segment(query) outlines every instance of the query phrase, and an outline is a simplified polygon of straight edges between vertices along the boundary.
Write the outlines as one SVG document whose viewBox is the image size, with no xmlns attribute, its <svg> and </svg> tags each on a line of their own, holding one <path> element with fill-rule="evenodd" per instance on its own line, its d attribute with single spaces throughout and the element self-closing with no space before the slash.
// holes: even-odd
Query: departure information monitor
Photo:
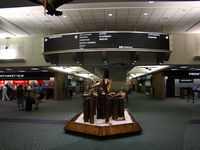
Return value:
<svg viewBox="0 0 200 150">
<path fill-rule="evenodd" d="M 82 51 L 87 50 L 109 49 L 144 49 L 165 50 L 169 50 L 169 35 L 164 34 L 144 33 L 140 33 L 112 32 L 102 32 L 96 33 L 83 33 L 75 34 L 59 35 L 55 36 L 47 37 L 44 38 L 44 52 L 60 51 L 73 50 L 78 50 Z"/>
</svg>

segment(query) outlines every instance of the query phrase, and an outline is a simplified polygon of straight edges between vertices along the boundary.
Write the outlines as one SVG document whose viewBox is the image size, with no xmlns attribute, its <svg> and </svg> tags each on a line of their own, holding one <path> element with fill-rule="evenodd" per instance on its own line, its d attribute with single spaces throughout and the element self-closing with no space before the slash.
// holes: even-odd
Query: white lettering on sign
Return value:
<svg viewBox="0 0 200 150">
<path fill-rule="evenodd" d="M 189 73 L 190 76 L 199 76 L 200 74 L 200 73 Z"/>
<path fill-rule="evenodd" d="M 5 74 L 1 74 L 3 75 L 0 75 L 0 78 L 15 78 L 13 77 L 23 78 L 24 76 L 24 74 L 13 74 L 9 75 Z"/>
<path fill-rule="evenodd" d="M 128 48 L 133 48 L 133 46 L 119 46 L 119 48 L 130 49 Z"/>
</svg>

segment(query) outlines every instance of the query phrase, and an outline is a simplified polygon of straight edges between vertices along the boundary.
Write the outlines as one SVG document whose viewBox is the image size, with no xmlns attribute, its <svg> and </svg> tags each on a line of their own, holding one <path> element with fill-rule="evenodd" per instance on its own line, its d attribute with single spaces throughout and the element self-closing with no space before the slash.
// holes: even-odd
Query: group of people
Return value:
<svg viewBox="0 0 200 150">
<path fill-rule="evenodd" d="M 15 96 L 18 108 L 18 110 L 24 110 L 24 100 L 31 100 L 31 102 L 28 102 L 32 104 L 33 103 L 35 103 L 35 110 L 39 110 L 39 105 L 40 99 L 42 99 L 44 97 L 43 88 L 42 86 L 34 83 L 34 84 L 27 86 L 29 87 L 24 88 L 23 85 L 19 84 L 21 85 L 16 86 L 15 92 Z M 9 100 L 10 100 L 7 93 L 8 85 L 4 85 L 1 89 L 2 93 L 2 101 Z M 31 108 L 32 110 L 32 107 Z"/>
</svg>

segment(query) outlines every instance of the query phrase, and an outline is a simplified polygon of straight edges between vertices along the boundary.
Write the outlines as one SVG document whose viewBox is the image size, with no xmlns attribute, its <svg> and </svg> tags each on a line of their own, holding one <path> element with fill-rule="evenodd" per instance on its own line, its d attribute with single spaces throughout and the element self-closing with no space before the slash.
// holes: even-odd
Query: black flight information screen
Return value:
<svg viewBox="0 0 200 150">
<path fill-rule="evenodd" d="M 44 52 L 61 51 L 72 50 L 74 49 L 83 51 L 87 49 L 88 50 L 93 49 L 91 50 L 100 49 L 112 48 L 117 49 L 134 49 L 138 48 L 145 49 L 166 50 L 169 50 L 169 35 L 164 34 L 144 33 L 126 33 L 120 32 L 116 33 L 108 32 L 101 32 L 97 33 L 84 33 L 74 34 L 62 35 L 47 37 L 44 38 Z"/>
</svg>

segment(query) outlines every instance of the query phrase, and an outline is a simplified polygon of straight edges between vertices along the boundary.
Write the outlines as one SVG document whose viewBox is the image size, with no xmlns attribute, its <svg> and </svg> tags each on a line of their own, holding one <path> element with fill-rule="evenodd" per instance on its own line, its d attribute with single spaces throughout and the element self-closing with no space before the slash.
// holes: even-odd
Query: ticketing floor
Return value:
<svg viewBox="0 0 200 150">
<path fill-rule="evenodd" d="M 92 150 L 96 149 L 97 150 L 107 149 L 114 150 L 130 149 L 139 150 L 161 150 L 159 149 L 168 150 L 199 150 L 200 144 L 200 137 L 198 133 L 200 125 L 198 121 L 200 113 L 200 101 L 196 100 L 194 104 L 186 99 L 174 98 L 169 98 L 165 100 L 159 100 L 147 95 L 139 93 L 130 93 L 128 102 L 125 103 L 126 107 L 130 109 L 141 126 L 143 130 L 142 133 L 137 135 L 131 134 L 124 136 L 120 136 L 101 138 L 95 138 L 92 136 L 81 135 L 79 134 L 65 133 L 64 128 L 66 121 L 70 119 L 79 112 L 82 107 L 82 99 L 80 95 L 74 95 L 72 100 L 63 100 L 59 101 L 45 100 L 40 104 L 40 111 L 25 112 L 21 111 L 17 111 L 17 107 L 15 101 L 8 101 L 0 102 L 0 134 L 1 132 L 0 141 L 1 148 L 5 149 L 28 150 L 33 149 L 44 150 L 59 150 L 72 149 L 81 150 L 85 149 Z"/>
</svg>

